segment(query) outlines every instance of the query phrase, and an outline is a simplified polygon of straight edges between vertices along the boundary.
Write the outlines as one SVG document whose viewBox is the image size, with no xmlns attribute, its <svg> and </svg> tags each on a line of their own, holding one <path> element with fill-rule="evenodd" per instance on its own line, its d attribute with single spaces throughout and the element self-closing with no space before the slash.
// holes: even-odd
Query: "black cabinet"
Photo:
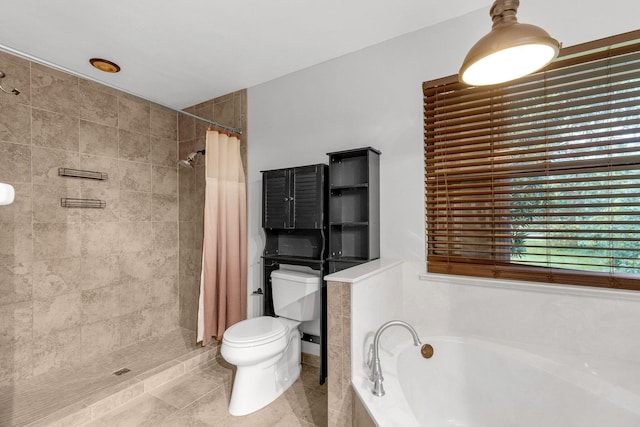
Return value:
<svg viewBox="0 0 640 427">
<path fill-rule="evenodd" d="M 328 261 L 329 273 L 339 271 L 367 261 L 379 258 L 380 252 L 379 248 L 380 244 L 379 176 L 380 172 L 379 162 L 380 152 L 370 147 L 358 149 L 329 153 L 329 247 Z"/>
<path fill-rule="evenodd" d="M 263 253 L 264 315 L 275 316 L 272 296 L 271 273 L 280 268 L 281 264 L 306 266 L 318 271 L 321 277 L 327 274 L 328 226 L 327 198 L 328 194 L 328 165 L 319 164 L 284 169 L 263 171 L 263 209 L 262 224 L 265 234 L 265 247 Z M 327 303 L 326 282 L 322 281 L 321 290 L 320 368 L 319 383 L 324 383 L 327 373 L 327 345 L 326 341 L 327 323 Z M 305 337 L 307 341 L 314 342 L 317 337 Z"/>
<path fill-rule="evenodd" d="M 326 192 L 324 188 L 327 165 L 312 165 L 306 166 L 267 171 L 263 171 L 263 229 L 320 229 L 324 227 L 325 198 Z"/>
</svg>

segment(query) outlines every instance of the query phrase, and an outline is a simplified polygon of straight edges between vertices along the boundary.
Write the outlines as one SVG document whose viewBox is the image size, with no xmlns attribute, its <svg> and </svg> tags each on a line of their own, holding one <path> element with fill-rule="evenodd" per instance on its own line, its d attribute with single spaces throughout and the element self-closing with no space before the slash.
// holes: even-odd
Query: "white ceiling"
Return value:
<svg viewBox="0 0 640 427">
<path fill-rule="evenodd" d="M 482 8 L 488 8 L 492 0 L 323 0 L 120 0 L 98 1 L 76 0 L 21 0 L 4 2 L 0 16 L 0 48 L 106 84 L 166 106 L 179 109 L 237 90 L 253 86 L 313 65 L 452 18 Z M 108 74 L 92 69 L 87 60 L 92 57 L 101 57 L 118 63 L 123 69 L 119 74 Z M 487 16 L 487 32 L 491 22 Z"/>
</svg>

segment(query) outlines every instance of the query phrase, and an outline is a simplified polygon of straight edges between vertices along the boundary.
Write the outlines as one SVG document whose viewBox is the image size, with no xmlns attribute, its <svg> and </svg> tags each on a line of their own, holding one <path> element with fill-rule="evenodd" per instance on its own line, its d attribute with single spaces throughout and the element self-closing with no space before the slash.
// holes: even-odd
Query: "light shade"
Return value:
<svg viewBox="0 0 640 427">
<path fill-rule="evenodd" d="M 517 22 L 516 14 L 519 4 L 519 0 L 496 0 L 490 11 L 493 22 L 493 27 L 490 33 L 486 35 L 471 48 L 464 61 L 459 73 L 461 80 L 468 84 L 476 86 L 498 84 L 519 78 L 541 69 L 557 57 L 560 47 L 560 43 L 554 39 L 544 30 L 536 26 Z"/>
<path fill-rule="evenodd" d="M 15 192 L 13 186 L 9 184 L 4 183 L 0 183 L 0 206 L 4 205 L 8 205 L 14 202 Z"/>
</svg>

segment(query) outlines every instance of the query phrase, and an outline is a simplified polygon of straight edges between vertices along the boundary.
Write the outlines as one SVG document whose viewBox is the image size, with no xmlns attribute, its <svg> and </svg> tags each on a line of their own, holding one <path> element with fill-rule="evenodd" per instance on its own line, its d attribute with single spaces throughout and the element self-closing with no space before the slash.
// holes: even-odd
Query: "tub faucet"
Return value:
<svg viewBox="0 0 640 427">
<path fill-rule="evenodd" d="M 371 370 L 369 379 L 374 382 L 372 392 L 375 396 L 382 397 L 385 393 L 383 386 L 383 378 L 379 355 L 379 338 L 383 331 L 392 326 L 401 326 L 407 329 L 411 333 L 415 346 L 420 346 L 421 342 L 415 329 L 406 322 L 398 320 L 392 320 L 381 325 L 375 334 L 373 344 L 372 343 L 373 351 L 370 368 Z"/>
</svg>

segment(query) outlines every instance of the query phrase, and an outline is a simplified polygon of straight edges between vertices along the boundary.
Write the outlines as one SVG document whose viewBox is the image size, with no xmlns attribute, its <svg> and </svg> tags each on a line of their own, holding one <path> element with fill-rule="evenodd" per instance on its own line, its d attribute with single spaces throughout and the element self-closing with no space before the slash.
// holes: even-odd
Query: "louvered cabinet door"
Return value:
<svg viewBox="0 0 640 427">
<path fill-rule="evenodd" d="M 288 170 L 263 171 L 263 217 L 262 226 L 265 228 L 288 228 L 292 227 L 292 213 L 290 207 L 290 198 L 291 200 L 289 179 L 290 171 Z"/>
<path fill-rule="evenodd" d="M 323 227 L 324 196 L 323 189 L 323 178 L 324 176 L 322 166 L 315 165 L 311 166 L 297 167 L 293 169 L 293 198 L 292 202 L 294 227 L 298 229 L 319 229 Z"/>
</svg>

